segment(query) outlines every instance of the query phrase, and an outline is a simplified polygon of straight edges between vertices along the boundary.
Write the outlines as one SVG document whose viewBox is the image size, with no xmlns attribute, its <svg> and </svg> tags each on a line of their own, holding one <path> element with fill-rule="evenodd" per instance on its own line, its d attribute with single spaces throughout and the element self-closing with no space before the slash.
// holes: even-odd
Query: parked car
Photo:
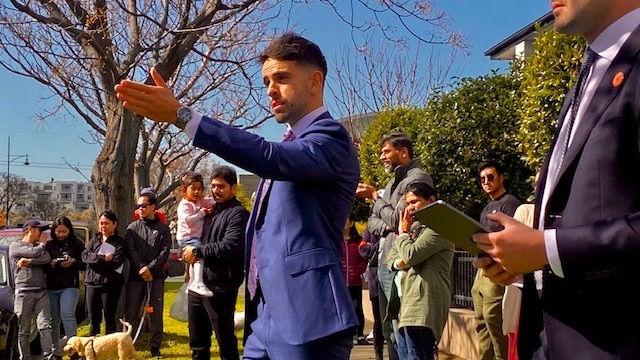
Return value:
<svg viewBox="0 0 640 360">
<path fill-rule="evenodd" d="M 166 268 L 167 270 L 167 276 L 171 277 L 184 275 L 185 269 L 185 264 L 181 258 L 180 249 L 177 240 L 173 236 L 170 250 L 170 254 L 168 259 Z"/>
<path fill-rule="evenodd" d="M 21 228 L 0 229 L 0 359 L 5 360 L 18 360 L 19 356 L 17 338 L 17 318 L 14 312 L 14 280 L 13 275 L 9 261 L 9 246 L 12 242 L 21 240 L 23 236 L 23 232 Z M 76 317 L 79 324 L 87 319 L 85 304 L 84 282 L 82 280 L 84 274 L 81 273 L 80 289 L 79 293 L 78 304 L 76 310 Z M 82 224 L 74 225 L 74 231 L 79 239 L 83 239 L 87 243 L 92 233 L 91 228 Z M 32 353 L 39 353 L 38 331 L 35 322 L 32 322 L 31 335 Z M 50 231 L 48 230 L 41 234 L 41 241 L 47 241 L 50 237 Z"/>
</svg>

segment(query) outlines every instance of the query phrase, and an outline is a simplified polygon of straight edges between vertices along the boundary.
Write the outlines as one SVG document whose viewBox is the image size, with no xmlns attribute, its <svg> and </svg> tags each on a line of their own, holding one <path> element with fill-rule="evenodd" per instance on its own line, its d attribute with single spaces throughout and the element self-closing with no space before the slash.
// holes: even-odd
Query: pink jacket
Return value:
<svg viewBox="0 0 640 360">
<path fill-rule="evenodd" d="M 203 208 L 204 205 L 208 199 L 204 199 L 198 203 L 187 200 L 183 198 L 180 202 L 177 209 L 177 215 L 178 219 L 177 224 L 177 231 L 176 236 L 177 240 L 181 240 L 192 237 L 201 238 L 202 234 L 204 219 L 206 214 Z"/>
</svg>

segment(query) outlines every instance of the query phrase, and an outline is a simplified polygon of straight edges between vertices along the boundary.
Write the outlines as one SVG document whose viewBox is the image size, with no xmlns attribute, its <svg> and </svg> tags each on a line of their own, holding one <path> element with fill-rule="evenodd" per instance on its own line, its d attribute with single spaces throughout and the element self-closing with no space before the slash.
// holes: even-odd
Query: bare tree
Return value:
<svg viewBox="0 0 640 360">
<path fill-rule="evenodd" d="M 50 90 L 59 101 L 39 115 L 42 119 L 71 117 L 87 123 L 102 147 L 93 167 L 91 178 L 96 191 L 95 210 L 112 209 L 120 215 L 122 228 L 130 220 L 135 188 L 153 183 L 167 197 L 175 188 L 179 173 L 189 168 L 195 168 L 204 154 L 188 148 L 185 136 L 166 126 L 142 122 L 142 118 L 124 109 L 115 96 L 113 86 L 126 77 L 151 82 L 147 72 L 152 64 L 167 81 L 183 104 L 244 128 L 256 128 L 271 116 L 261 102 L 261 86 L 258 78 L 259 68 L 255 62 L 256 52 L 277 32 L 288 27 L 288 18 L 298 9 L 303 9 L 310 1 L 255 0 L 199 1 L 195 0 L 123 1 L 89 0 L 8 0 L 0 4 L 0 48 L 7 60 L 0 63 L 8 71 L 34 79 Z M 404 37 L 411 37 L 424 44 L 439 45 L 447 43 L 443 13 L 435 11 L 430 2 L 401 0 L 338 2 L 334 0 L 316 0 L 315 4 L 330 7 L 341 21 L 357 33 L 377 32 L 392 45 L 404 44 Z"/>
<path fill-rule="evenodd" d="M 7 173 L 0 173 L 0 209 L 2 209 L 2 221 L 0 224 L 5 224 L 7 209 L 14 209 L 16 205 L 23 204 L 26 202 L 27 196 L 30 192 L 30 188 L 25 179 L 21 177 L 13 175 L 7 175 Z M 10 218 L 10 223 L 15 223 Z"/>
<path fill-rule="evenodd" d="M 31 217 L 39 218 L 45 220 L 54 219 L 63 209 L 62 205 L 58 201 L 52 200 L 47 198 L 34 196 L 33 200 L 28 204 L 27 211 Z"/>
</svg>

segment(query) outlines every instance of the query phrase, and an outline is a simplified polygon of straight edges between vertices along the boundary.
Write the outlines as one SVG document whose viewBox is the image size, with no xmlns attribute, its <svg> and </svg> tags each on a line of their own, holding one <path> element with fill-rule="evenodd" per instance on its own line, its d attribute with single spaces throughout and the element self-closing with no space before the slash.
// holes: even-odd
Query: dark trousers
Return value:
<svg viewBox="0 0 640 360">
<path fill-rule="evenodd" d="M 133 326 L 133 334 L 136 333 L 143 314 L 145 314 L 145 307 L 147 299 L 148 284 L 150 284 L 150 288 L 149 305 L 153 308 L 149 315 L 150 336 L 150 348 L 161 348 L 163 332 L 163 307 L 164 285 L 164 279 L 155 279 L 150 282 L 134 280 L 129 280 L 126 290 L 125 311 L 125 320 Z"/>
<path fill-rule="evenodd" d="M 374 336 L 374 347 L 376 354 L 382 355 L 383 351 L 384 343 L 385 340 L 383 335 L 382 326 L 382 321 L 380 313 L 379 296 L 376 296 L 371 298 L 373 316 L 374 318 L 373 332 Z"/>
<path fill-rule="evenodd" d="M 357 337 L 364 337 L 364 330 L 365 320 L 363 311 L 362 300 L 362 285 L 357 285 L 355 286 L 350 286 L 348 287 L 350 295 L 356 314 L 359 323 L 357 329 Z"/>
<path fill-rule="evenodd" d="M 116 332 L 117 326 L 116 314 L 119 300 L 122 290 L 122 285 L 115 286 L 100 286 L 96 287 L 86 286 L 86 305 L 90 321 L 90 325 L 89 336 L 100 335 L 100 328 L 104 310 L 105 330 L 105 334 L 110 334 Z"/>
<path fill-rule="evenodd" d="M 387 340 L 387 347 L 389 356 L 389 360 L 399 360 L 395 345 L 396 341 L 393 335 L 393 330 L 392 321 L 391 317 L 387 315 L 388 300 L 382 288 L 382 283 L 379 283 L 380 286 L 379 291 L 379 305 L 380 313 L 382 320 L 382 330 L 384 338 Z"/>
<path fill-rule="evenodd" d="M 234 315 L 238 290 L 226 292 L 215 292 L 213 297 L 209 298 L 205 298 L 189 294 L 188 299 L 188 322 L 190 347 L 192 351 L 192 359 L 211 359 L 210 353 L 212 332 L 215 332 L 217 342 L 219 347 L 221 360 L 239 360 L 238 341 L 234 329 Z"/>
</svg>

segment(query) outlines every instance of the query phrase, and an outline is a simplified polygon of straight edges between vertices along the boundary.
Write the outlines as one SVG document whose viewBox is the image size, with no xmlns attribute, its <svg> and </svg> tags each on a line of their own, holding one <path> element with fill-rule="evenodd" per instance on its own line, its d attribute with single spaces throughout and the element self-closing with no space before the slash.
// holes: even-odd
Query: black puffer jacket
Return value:
<svg viewBox="0 0 640 360">
<path fill-rule="evenodd" d="M 106 242 L 114 246 L 115 250 L 114 255 L 112 260 L 107 262 L 104 255 L 97 254 L 102 244 L 102 234 L 98 233 L 91 241 L 86 249 L 82 252 L 82 260 L 86 265 L 85 280 L 85 284 L 90 287 L 101 286 L 122 286 L 124 283 L 124 277 L 122 271 L 123 265 L 127 257 L 127 248 L 126 241 L 118 235 L 113 235 L 107 238 Z"/>
<path fill-rule="evenodd" d="M 152 220 L 144 219 L 137 220 L 129 224 L 125 236 L 128 247 L 128 256 L 131 266 L 129 278 L 131 280 L 143 281 L 138 272 L 142 267 L 148 267 L 154 279 L 164 279 L 166 275 L 165 265 L 169 257 L 171 242 L 170 228 L 156 217 Z"/>
<path fill-rule="evenodd" d="M 59 290 L 69 288 L 79 288 L 79 272 L 84 271 L 86 266 L 82 260 L 82 254 L 85 249 L 85 244 L 74 236 L 70 236 L 63 240 L 49 239 L 44 247 L 49 253 L 52 259 L 63 257 L 66 255 L 75 260 L 69 267 L 62 267 L 58 262 L 55 267 L 49 266 L 44 267 L 47 281 L 48 290 Z"/>
</svg>

